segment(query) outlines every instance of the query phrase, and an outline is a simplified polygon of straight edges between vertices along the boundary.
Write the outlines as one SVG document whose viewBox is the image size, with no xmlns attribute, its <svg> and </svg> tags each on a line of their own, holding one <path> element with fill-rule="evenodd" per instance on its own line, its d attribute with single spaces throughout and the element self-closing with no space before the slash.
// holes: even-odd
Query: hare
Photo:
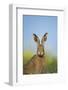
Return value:
<svg viewBox="0 0 68 90">
<path fill-rule="evenodd" d="M 33 34 L 34 40 L 37 44 L 37 54 L 33 56 L 29 62 L 22 68 L 24 68 L 23 71 L 24 74 L 41 74 L 43 71 L 44 66 L 45 62 L 45 54 L 44 47 L 44 43 L 47 39 L 48 32 L 47 34 L 46 32 L 42 38 L 41 42 L 40 44 L 40 40 L 39 37 L 35 34 Z"/>
</svg>

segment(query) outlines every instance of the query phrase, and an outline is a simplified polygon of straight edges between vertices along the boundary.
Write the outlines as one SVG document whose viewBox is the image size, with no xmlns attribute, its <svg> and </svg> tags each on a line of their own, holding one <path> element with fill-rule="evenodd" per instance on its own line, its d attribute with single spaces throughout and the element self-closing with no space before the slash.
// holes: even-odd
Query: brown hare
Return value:
<svg viewBox="0 0 68 90">
<path fill-rule="evenodd" d="M 33 56 L 29 62 L 25 65 L 24 65 L 23 69 L 24 67 L 23 72 L 25 74 L 39 74 L 43 73 L 44 66 L 45 64 L 45 58 L 46 60 L 45 56 L 44 45 L 44 43 L 47 39 L 48 32 L 47 34 L 46 32 L 42 38 L 41 42 L 40 43 L 39 37 L 35 34 L 33 34 L 34 40 L 37 44 L 37 54 Z"/>
</svg>

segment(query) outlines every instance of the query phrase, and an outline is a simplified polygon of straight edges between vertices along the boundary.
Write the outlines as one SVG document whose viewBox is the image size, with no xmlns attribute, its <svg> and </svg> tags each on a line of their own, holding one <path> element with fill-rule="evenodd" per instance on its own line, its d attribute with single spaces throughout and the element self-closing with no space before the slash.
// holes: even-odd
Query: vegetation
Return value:
<svg viewBox="0 0 68 90">
<path fill-rule="evenodd" d="M 50 54 L 47 54 L 46 57 L 45 61 L 46 59 L 47 61 L 45 64 L 44 71 L 43 69 L 44 72 L 42 73 L 57 73 L 57 57 L 54 56 Z M 34 54 L 30 51 L 25 51 L 23 57 L 23 63 L 24 65 L 23 66 L 28 63 L 31 59 L 31 58 L 33 55 Z"/>
</svg>

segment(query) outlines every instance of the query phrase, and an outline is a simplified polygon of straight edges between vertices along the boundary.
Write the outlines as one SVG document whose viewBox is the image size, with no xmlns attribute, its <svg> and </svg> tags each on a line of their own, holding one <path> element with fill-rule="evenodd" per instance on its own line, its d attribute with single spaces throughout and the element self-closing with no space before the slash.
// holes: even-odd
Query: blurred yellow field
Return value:
<svg viewBox="0 0 68 90">
<path fill-rule="evenodd" d="M 46 66 L 44 69 L 44 73 L 57 73 L 57 57 L 54 56 L 49 54 L 50 55 L 47 54 L 46 56 L 47 62 L 45 62 L 45 66 L 47 63 L 47 72 L 46 70 Z M 33 55 L 34 54 L 30 51 L 26 51 L 25 53 L 24 51 L 23 59 L 23 63 L 24 65 L 22 66 L 25 66 L 31 59 Z M 22 68 L 24 69 L 24 67 Z"/>
</svg>

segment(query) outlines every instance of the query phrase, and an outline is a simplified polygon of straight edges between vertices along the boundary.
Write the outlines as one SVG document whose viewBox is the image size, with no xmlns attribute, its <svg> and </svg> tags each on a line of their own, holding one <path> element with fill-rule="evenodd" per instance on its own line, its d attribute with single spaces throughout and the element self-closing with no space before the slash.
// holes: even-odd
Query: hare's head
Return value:
<svg viewBox="0 0 68 90">
<path fill-rule="evenodd" d="M 45 33 L 41 40 L 41 42 L 39 38 L 36 34 L 33 34 L 34 38 L 34 40 L 37 44 L 37 54 L 39 57 L 43 57 L 45 53 L 44 48 L 44 43 L 47 39 L 47 37 L 48 33 Z"/>
</svg>

